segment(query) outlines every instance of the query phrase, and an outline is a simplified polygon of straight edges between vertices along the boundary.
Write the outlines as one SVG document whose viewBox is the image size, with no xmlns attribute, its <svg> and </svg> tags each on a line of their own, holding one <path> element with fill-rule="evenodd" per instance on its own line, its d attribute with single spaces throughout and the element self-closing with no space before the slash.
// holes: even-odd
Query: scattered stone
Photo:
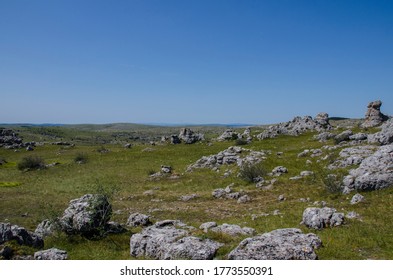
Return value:
<svg viewBox="0 0 393 280">
<path fill-rule="evenodd" d="M 286 199 L 284 195 L 282 193 L 280 196 L 279 194 L 278 201 L 285 201 Z"/>
<path fill-rule="evenodd" d="M 201 224 L 199 228 L 200 229 L 204 231 L 206 234 L 209 230 L 210 229 L 218 226 L 216 222 L 207 222 L 202 224 Z"/>
<path fill-rule="evenodd" d="M 129 149 L 131 149 L 132 148 L 132 144 L 130 143 L 126 143 L 124 146 L 124 148 Z"/>
<path fill-rule="evenodd" d="M 234 185 L 233 183 L 229 185 L 224 189 L 220 188 L 219 189 L 215 189 L 212 193 L 212 196 L 217 199 L 219 198 L 234 199 L 239 199 L 241 195 L 241 193 L 237 192 L 233 192 L 232 187 Z"/>
<path fill-rule="evenodd" d="M 332 208 L 325 207 L 323 208 L 308 208 L 304 210 L 303 214 L 303 218 L 301 223 L 307 226 L 307 227 L 319 230 L 328 227 L 341 226 L 344 222 L 344 214 L 336 212 L 336 209 Z"/>
<path fill-rule="evenodd" d="M 90 237 L 105 232 L 105 227 L 111 216 L 112 208 L 106 196 L 99 194 L 87 194 L 79 198 L 70 201 L 68 208 L 64 211 L 63 216 L 59 219 L 59 223 L 61 230 L 68 234 L 79 234 L 83 236 Z"/>
<path fill-rule="evenodd" d="M 216 225 L 214 226 L 213 222 L 208 222 L 210 223 L 206 223 L 202 224 L 200 228 L 204 230 L 205 232 L 210 231 L 218 233 L 221 233 L 232 236 L 245 235 L 255 235 L 256 231 L 252 228 L 246 227 L 241 228 L 239 225 L 227 224 L 225 223 L 221 225 L 214 224 Z"/>
<path fill-rule="evenodd" d="M 237 203 L 241 204 L 242 203 L 246 203 L 251 201 L 251 199 L 248 195 L 244 195 L 238 198 Z"/>
<path fill-rule="evenodd" d="M 276 167 L 272 170 L 273 177 L 274 176 L 280 176 L 285 173 L 289 173 L 288 172 L 287 168 L 286 168 L 282 166 L 278 166 Z"/>
<path fill-rule="evenodd" d="M 190 195 L 184 195 L 179 198 L 180 200 L 186 202 L 194 199 L 198 197 L 198 195 L 196 194 L 192 194 Z"/>
<path fill-rule="evenodd" d="M 309 155 L 310 151 L 309 149 L 305 149 L 305 150 L 297 155 L 297 157 L 305 157 Z"/>
<path fill-rule="evenodd" d="M 26 151 L 34 151 L 34 148 L 31 146 L 27 146 L 26 149 Z"/>
<path fill-rule="evenodd" d="M 155 191 L 153 190 L 148 190 L 144 192 L 143 191 L 143 195 L 147 196 L 151 196 L 155 195 Z"/>
<path fill-rule="evenodd" d="M 0 245 L 8 241 L 15 240 L 20 245 L 30 246 L 36 248 L 41 248 L 44 246 L 44 242 L 42 238 L 36 234 L 28 231 L 24 228 L 17 225 L 12 225 L 9 223 L 0 223 Z"/>
<path fill-rule="evenodd" d="M 179 221 L 169 220 L 165 220 L 157 223 L 149 227 L 143 229 L 141 233 L 132 235 L 130 241 L 130 254 L 134 257 L 145 257 L 163 260 L 186 259 L 196 260 L 213 259 L 217 251 L 222 245 L 209 239 L 202 239 L 195 237 L 189 236 L 189 227 Z"/>
<path fill-rule="evenodd" d="M 386 121 L 388 118 L 387 116 L 381 113 L 380 108 L 382 104 L 383 103 L 379 100 L 375 101 L 368 104 L 367 109 L 365 116 L 365 120 L 361 125 L 361 127 L 366 128 L 378 126 L 382 124 L 382 122 Z"/>
<path fill-rule="evenodd" d="M 326 142 L 331 139 L 333 139 L 336 135 L 330 132 L 326 132 L 326 131 L 321 133 L 317 135 L 316 135 L 313 137 L 314 139 L 319 141 L 322 142 Z"/>
<path fill-rule="evenodd" d="M 302 177 L 306 177 L 310 176 L 314 174 L 314 172 L 310 171 L 301 171 L 300 176 Z"/>
<path fill-rule="evenodd" d="M 232 251 L 228 254 L 228 259 L 233 260 L 316 260 L 318 257 L 314 251 L 322 246 L 322 242 L 316 235 L 311 233 L 304 235 L 300 229 L 290 228 L 286 229 L 279 229 L 250 238 L 245 239 Z"/>
<path fill-rule="evenodd" d="M 345 218 L 352 219 L 359 219 L 361 218 L 359 214 L 357 212 L 353 211 L 349 212 L 348 212 L 346 216 L 345 217 Z"/>
<path fill-rule="evenodd" d="M 363 160 L 357 169 L 350 170 L 349 175 L 344 178 L 342 183 L 343 185 L 343 192 L 348 193 L 354 190 L 362 190 L 362 191 L 383 189 L 388 187 L 393 186 L 393 144 L 382 146 L 381 145 L 375 153 L 368 157 Z"/>
<path fill-rule="evenodd" d="M 365 200 L 364 196 L 358 193 L 354 195 L 351 200 L 350 204 L 352 205 L 357 204 L 364 201 Z"/>
<path fill-rule="evenodd" d="M 191 144 L 195 143 L 199 141 L 203 141 L 204 139 L 204 135 L 202 134 L 198 134 L 194 133 L 191 129 L 187 128 L 182 128 L 180 131 L 178 138 L 184 141 L 186 145 L 187 144 Z"/>
<path fill-rule="evenodd" d="M 172 173 L 172 167 L 170 166 L 161 165 L 161 172 L 165 174 L 169 174 Z"/>
<path fill-rule="evenodd" d="M 148 226 L 152 224 L 150 220 L 150 216 L 139 213 L 132 213 L 128 218 L 126 225 L 132 227 L 136 227 L 141 226 L 143 227 Z"/>
<path fill-rule="evenodd" d="M 40 251 L 34 253 L 34 259 L 37 260 L 66 260 L 68 259 L 68 255 L 66 251 L 57 249 L 58 248 L 51 248 L 51 249 Z"/>
<path fill-rule="evenodd" d="M 277 209 L 273 211 L 273 215 L 276 216 L 281 215 L 281 214 L 280 210 Z"/>
</svg>

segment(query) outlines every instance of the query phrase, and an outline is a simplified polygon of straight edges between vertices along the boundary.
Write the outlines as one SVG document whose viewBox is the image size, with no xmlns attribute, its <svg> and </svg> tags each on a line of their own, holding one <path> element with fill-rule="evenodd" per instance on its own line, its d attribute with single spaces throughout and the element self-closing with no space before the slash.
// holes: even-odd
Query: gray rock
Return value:
<svg viewBox="0 0 393 280">
<path fill-rule="evenodd" d="M 172 167 L 170 166 L 161 165 L 161 172 L 165 174 L 169 174 L 172 173 Z"/>
<path fill-rule="evenodd" d="M 127 231 L 120 223 L 113 221 L 109 221 L 105 226 L 105 233 L 108 234 L 118 234 L 123 233 Z"/>
<path fill-rule="evenodd" d="M 0 244 L 2 244 L 8 241 L 15 240 L 20 245 L 30 246 L 36 248 L 41 248 L 44 246 L 44 242 L 42 238 L 34 233 L 28 231 L 24 228 L 17 225 L 12 225 L 9 223 L 0 223 Z"/>
<path fill-rule="evenodd" d="M 370 156 L 375 152 L 376 148 L 377 147 L 373 146 L 367 145 L 369 146 L 359 146 L 355 147 L 345 148 L 341 150 L 339 154 L 340 158 L 328 166 L 329 169 L 344 168 L 348 167 L 352 165 L 358 165 L 366 158 Z"/>
<path fill-rule="evenodd" d="M 219 141 L 224 141 L 235 140 L 241 137 L 240 136 L 237 132 L 236 132 L 231 129 L 227 129 L 216 139 Z"/>
<path fill-rule="evenodd" d="M 346 130 L 342 132 L 334 137 L 336 143 L 340 143 L 341 142 L 350 140 L 350 136 L 354 135 L 352 134 L 354 133 L 350 130 Z"/>
<path fill-rule="evenodd" d="M 349 137 L 350 140 L 360 141 L 365 140 L 367 140 L 368 136 L 368 134 L 364 133 L 356 133 L 358 134 L 354 134 Z"/>
<path fill-rule="evenodd" d="M 185 225 L 178 221 L 166 220 L 149 227 L 143 229 L 141 233 L 132 235 L 130 241 L 130 255 L 136 257 L 145 257 L 164 260 L 183 259 L 191 259 L 195 260 L 200 259 L 213 259 L 216 253 L 221 244 L 208 239 L 201 240 L 200 238 L 189 236 L 189 231 L 185 229 Z"/>
<path fill-rule="evenodd" d="M 111 216 L 112 208 L 106 196 L 98 194 L 87 194 L 79 198 L 70 201 L 68 208 L 64 211 L 63 216 L 59 219 L 59 223 L 61 230 L 68 234 L 78 234 L 89 237 L 105 232 L 105 227 Z"/>
<path fill-rule="evenodd" d="M 326 132 L 319 133 L 321 134 L 316 135 L 313 137 L 314 139 L 319 141 L 321 142 L 325 142 L 329 140 L 334 138 L 336 135 L 330 132 L 324 131 Z"/>
<path fill-rule="evenodd" d="M 306 171 L 308 170 L 304 171 L 301 171 L 300 174 L 301 177 L 305 177 L 310 176 L 314 174 L 312 171 Z"/>
<path fill-rule="evenodd" d="M 248 195 L 243 195 L 239 197 L 237 201 L 237 203 L 241 204 L 242 203 L 246 203 L 252 200 L 251 199 Z"/>
<path fill-rule="evenodd" d="M 202 224 L 201 224 L 199 228 L 205 232 L 206 234 L 209 230 L 210 229 L 216 227 L 217 227 L 217 223 L 215 222 L 207 222 Z"/>
<path fill-rule="evenodd" d="M 42 238 L 52 235 L 56 227 L 56 224 L 51 222 L 50 220 L 46 219 L 39 224 L 35 230 L 35 234 L 41 237 Z"/>
<path fill-rule="evenodd" d="M 224 223 L 224 224 L 217 226 L 208 228 L 208 230 L 213 232 L 220 233 L 221 233 L 232 236 L 245 235 L 253 235 L 256 233 L 255 229 L 247 227 L 243 227 L 242 229 L 239 225 L 228 224 Z"/>
<path fill-rule="evenodd" d="M 344 178 L 342 183 L 343 185 L 343 192 L 348 193 L 354 190 L 374 190 L 383 189 L 389 187 L 393 185 L 393 155 L 393 144 L 382 146 L 381 145 L 375 153 L 363 160 L 357 169 L 350 170 L 349 175 Z"/>
<path fill-rule="evenodd" d="M 179 198 L 180 200 L 186 202 L 194 199 L 198 197 L 198 195 L 196 194 L 192 194 L 190 195 L 184 195 Z"/>
<path fill-rule="evenodd" d="M 360 215 L 356 212 L 354 211 L 350 211 L 352 212 L 348 212 L 346 216 L 345 217 L 345 218 L 352 219 L 360 219 Z"/>
<path fill-rule="evenodd" d="M 354 195 L 351 200 L 350 204 L 352 205 L 357 204 L 364 201 L 365 200 L 364 196 L 358 193 Z"/>
<path fill-rule="evenodd" d="M 302 224 L 306 225 L 307 227 L 320 230 L 324 228 L 342 225 L 344 222 L 344 213 L 337 213 L 336 210 L 337 209 L 325 207 L 321 208 L 315 208 L 311 207 L 313 208 L 308 208 L 304 210 L 303 215 Z"/>
<path fill-rule="evenodd" d="M 285 173 L 289 173 L 288 172 L 287 168 L 286 168 L 282 166 L 278 166 L 276 167 L 272 170 L 273 177 L 274 176 L 280 176 Z"/>
<path fill-rule="evenodd" d="M 280 201 L 285 201 L 286 199 L 284 195 L 282 194 L 280 195 L 279 196 L 277 200 Z"/>
<path fill-rule="evenodd" d="M 365 120 L 361 125 L 361 127 L 366 128 L 378 126 L 383 122 L 387 120 L 389 118 L 388 117 L 381 113 L 380 108 L 382 104 L 383 103 L 379 100 L 375 101 L 368 104 L 367 109 L 365 116 Z"/>
<path fill-rule="evenodd" d="M 314 260 L 318 258 L 314 251 L 322 246 L 321 240 L 314 234 L 303 234 L 301 230 L 293 228 L 288 228 L 286 229 L 279 229 L 250 238 L 244 240 L 232 251 L 228 254 L 228 259 L 233 260 Z"/>
<path fill-rule="evenodd" d="M 57 249 L 58 248 L 51 248 L 51 249 L 40 251 L 34 253 L 34 259 L 37 260 L 66 260 L 68 259 L 68 255 L 66 251 Z"/>
<path fill-rule="evenodd" d="M 371 143 L 376 143 L 382 145 L 387 145 L 393 143 L 393 118 L 391 118 L 385 123 L 381 126 L 381 131 L 374 134 L 368 135 L 368 142 Z"/>
<path fill-rule="evenodd" d="M 126 225 L 131 227 L 135 227 L 142 226 L 142 227 L 151 225 L 150 216 L 139 213 L 132 213 L 128 218 Z"/>
<path fill-rule="evenodd" d="M 194 133 L 191 129 L 187 128 L 182 128 L 180 131 L 178 138 L 182 140 L 186 144 L 191 144 L 204 140 L 204 135 L 202 134 L 198 134 Z"/>
</svg>

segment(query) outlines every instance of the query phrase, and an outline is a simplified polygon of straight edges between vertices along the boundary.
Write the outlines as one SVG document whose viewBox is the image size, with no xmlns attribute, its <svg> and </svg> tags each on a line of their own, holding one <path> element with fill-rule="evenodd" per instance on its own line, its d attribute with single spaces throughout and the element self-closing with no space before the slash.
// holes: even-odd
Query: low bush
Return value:
<svg viewBox="0 0 393 280">
<path fill-rule="evenodd" d="M 45 168 L 45 164 L 44 160 L 40 157 L 34 156 L 29 156 L 22 158 L 22 160 L 18 163 L 17 168 L 20 170 L 32 170 L 43 169 Z"/>
<path fill-rule="evenodd" d="M 253 182 L 257 182 L 264 176 L 266 176 L 267 172 L 265 168 L 261 163 L 256 163 L 258 164 L 246 164 L 242 166 L 239 173 L 239 177 L 246 181 L 251 183 Z"/>
<path fill-rule="evenodd" d="M 84 164 L 87 163 L 88 159 L 88 155 L 84 153 L 79 153 L 75 156 L 74 161 L 75 162 L 80 164 Z"/>
</svg>

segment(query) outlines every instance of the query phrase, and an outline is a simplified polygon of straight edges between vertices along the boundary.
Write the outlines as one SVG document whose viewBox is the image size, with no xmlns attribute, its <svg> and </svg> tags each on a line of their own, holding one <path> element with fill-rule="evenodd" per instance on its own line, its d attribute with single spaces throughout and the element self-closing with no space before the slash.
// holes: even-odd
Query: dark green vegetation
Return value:
<svg viewBox="0 0 393 280">
<path fill-rule="evenodd" d="M 210 142 L 211 137 L 215 137 L 226 128 L 192 128 L 206 133 L 206 141 L 190 145 L 150 144 L 146 142 L 159 140 L 162 135 L 178 134 L 179 128 L 148 127 L 144 126 L 131 128 L 126 126 L 118 127 L 85 125 L 68 127 L 20 127 L 16 128 L 25 141 L 49 142 L 44 145 L 38 145 L 32 152 L 0 149 L 0 157 L 7 160 L 0 167 L 0 221 L 19 225 L 33 231 L 42 220 L 55 218 L 62 214 L 71 199 L 78 198 L 87 193 L 105 193 L 112 199 L 112 220 L 125 224 L 130 213 L 137 212 L 151 215 L 153 221 L 168 219 L 178 219 L 198 228 L 201 223 L 213 221 L 251 227 L 262 233 L 280 228 L 299 227 L 305 232 L 314 232 L 322 239 L 324 246 L 316 252 L 320 259 L 393 259 L 393 188 L 365 193 L 366 202 L 351 206 L 349 202 L 353 194 L 345 195 L 336 192 L 325 178 L 330 174 L 324 167 L 328 162 L 317 164 L 316 159 L 308 157 L 297 158 L 297 154 L 306 149 L 320 148 L 325 145 L 312 139 L 313 133 L 308 133 L 298 137 L 282 136 L 275 139 L 257 140 L 241 147 L 249 149 L 271 151 L 260 168 L 268 172 L 280 164 L 288 168 L 288 173 L 280 176 L 271 190 L 256 189 L 255 183 L 249 182 L 237 176 L 239 169 L 234 166 L 223 166 L 219 172 L 206 169 L 196 170 L 190 173 L 185 172 L 187 166 L 203 156 L 215 154 L 235 144 L 235 140 L 227 142 Z M 129 259 L 129 241 L 131 234 L 141 230 L 137 228 L 120 235 L 109 235 L 101 239 L 93 240 L 78 236 L 55 235 L 45 239 L 45 248 L 55 247 L 68 251 L 70 259 Z M 323 200 L 341 212 L 355 211 L 361 215 L 362 220 L 348 220 L 344 226 L 315 231 L 299 225 L 304 210 L 314 202 Z M 253 200 L 244 204 L 239 204 L 234 200 L 214 199 L 210 193 L 217 188 L 223 188 L 232 183 L 235 191 L 244 190 Z M 17 165 L 27 156 L 39 157 L 47 164 L 58 162 L 56 166 L 27 172 L 18 170 Z M 221 234 L 205 233 L 199 234 L 227 244 L 219 250 L 218 258 L 224 258 L 243 238 L 234 239 Z M 152 180 L 149 175 L 160 170 L 160 165 L 170 165 L 179 178 L 164 177 Z M 304 170 L 311 170 L 315 175 L 298 180 L 288 180 Z M 198 194 L 198 198 L 186 202 L 179 200 L 180 195 Z M 77 155 L 87 156 L 89 160 L 84 164 L 75 164 Z M 50 145 L 56 141 L 69 141 L 76 145 Z M 227 168 L 235 171 L 229 176 L 222 176 Z M 124 143 L 133 143 L 132 149 L 124 148 Z M 280 194 L 285 195 L 286 201 L 277 201 Z M 311 202 L 301 202 L 299 198 L 309 198 Z M 279 210 L 280 215 L 272 215 L 274 210 Z M 307 165 L 306 160 L 312 160 L 312 164 Z M 258 134 L 256 127 L 251 134 Z M 337 151 L 329 160 L 337 156 Z M 333 145 L 333 140 L 326 144 Z M 150 190 L 149 195 L 143 193 Z"/>
</svg>

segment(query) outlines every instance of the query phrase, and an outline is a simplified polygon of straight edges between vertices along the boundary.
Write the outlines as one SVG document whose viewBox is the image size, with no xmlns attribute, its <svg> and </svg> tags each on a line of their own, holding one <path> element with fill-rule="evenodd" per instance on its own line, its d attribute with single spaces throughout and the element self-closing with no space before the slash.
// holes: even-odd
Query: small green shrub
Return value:
<svg viewBox="0 0 393 280">
<path fill-rule="evenodd" d="M 75 156 L 74 161 L 75 162 L 80 164 L 84 164 L 87 163 L 88 159 L 88 155 L 85 153 L 79 153 Z"/>
<path fill-rule="evenodd" d="M 22 160 L 18 163 L 17 168 L 20 170 L 32 170 L 43 169 L 45 168 L 45 164 L 43 159 L 41 157 L 33 156 L 29 156 L 22 158 Z"/>
<path fill-rule="evenodd" d="M 245 140 L 241 138 L 238 138 L 235 142 L 235 143 L 237 146 L 244 145 L 248 144 L 249 143 Z"/>
<path fill-rule="evenodd" d="M 266 176 L 267 172 L 263 165 L 260 163 L 256 163 L 258 164 L 244 164 L 241 168 L 239 173 L 239 177 L 249 183 L 256 182 L 261 178 L 264 176 Z"/>
</svg>

